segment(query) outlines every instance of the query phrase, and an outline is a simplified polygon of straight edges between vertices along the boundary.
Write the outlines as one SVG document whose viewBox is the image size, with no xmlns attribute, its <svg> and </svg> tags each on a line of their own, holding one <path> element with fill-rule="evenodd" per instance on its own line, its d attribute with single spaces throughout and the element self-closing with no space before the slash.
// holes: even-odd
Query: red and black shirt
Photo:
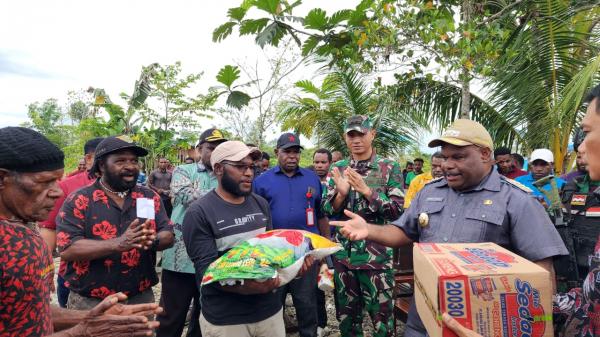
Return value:
<svg viewBox="0 0 600 337">
<path fill-rule="evenodd" d="M 122 209 L 111 199 L 107 195 L 96 180 L 96 182 L 69 195 L 62 207 L 57 218 L 57 248 L 62 252 L 75 242 L 82 239 L 95 240 L 109 240 L 122 235 L 136 218 L 136 198 L 149 198 L 154 200 L 155 214 L 155 220 L 150 222 L 157 232 L 174 230 L 168 217 L 159 196 L 147 187 L 137 186 L 126 196 Z M 116 253 L 94 260 L 68 262 L 64 277 L 66 286 L 71 290 L 83 296 L 102 299 L 111 294 L 118 292 L 122 292 L 129 296 L 134 296 L 148 289 L 159 281 L 155 270 L 156 260 L 156 252 L 151 250 L 134 249 L 124 252 Z"/>
<path fill-rule="evenodd" d="M 36 227 L 16 224 L 0 218 L 0 337 L 21 337 L 50 335 L 53 331 L 53 327 L 50 308 L 50 298 L 54 269 L 53 262 L 46 245 Z"/>
</svg>

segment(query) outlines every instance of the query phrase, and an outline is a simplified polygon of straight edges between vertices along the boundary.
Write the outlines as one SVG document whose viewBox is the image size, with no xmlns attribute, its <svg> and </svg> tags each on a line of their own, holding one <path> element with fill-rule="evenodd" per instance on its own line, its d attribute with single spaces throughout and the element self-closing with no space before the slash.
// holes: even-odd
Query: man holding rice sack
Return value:
<svg viewBox="0 0 600 337">
<path fill-rule="evenodd" d="M 194 265 L 198 283 L 211 276 L 206 275 L 208 266 L 214 267 L 213 261 L 220 262 L 219 257 L 235 259 L 237 255 L 245 254 L 243 248 L 230 249 L 243 241 L 254 238 L 272 227 L 270 210 L 267 201 L 252 192 L 253 169 L 254 161 L 262 154 L 257 150 L 251 150 L 244 143 L 237 141 L 227 141 L 216 147 L 211 156 L 211 164 L 218 181 L 218 187 L 192 204 L 189 208 L 183 222 L 183 236 L 187 251 Z M 249 277 L 236 277 L 232 274 L 232 279 L 243 279 L 223 284 L 219 282 L 205 282 L 201 289 L 201 309 L 200 324 L 203 336 L 270 336 L 285 337 L 282 304 L 275 290 L 280 286 L 280 279 L 276 273 L 274 277 L 264 279 Z M 313 258 L 307 258 L 301 268 L 300 274 L 312 265 Z M 262 252 L 252 251 L 253 254 L 273 255 L 272 249 L 266 248 Z M 257 258 L 241 260 L 251 264 L 263 261 Z M 279 263 L 285 264 L 294 262 L 290 259 Z"/>
</svg>

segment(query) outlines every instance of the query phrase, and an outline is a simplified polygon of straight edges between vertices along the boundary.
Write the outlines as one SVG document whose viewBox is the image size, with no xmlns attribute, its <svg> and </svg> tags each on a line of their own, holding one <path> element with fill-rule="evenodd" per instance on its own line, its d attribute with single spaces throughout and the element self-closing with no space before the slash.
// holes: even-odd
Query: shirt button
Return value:
<svg viewBox="0 0 600 337">
<path fill-rule="evenodd" d="M 480 217 L 485 218 L 486 218 L 486 215 L 484 214 Z"/>
<path fill-rule="evenodd" d="M 453 213 L 451 216 L 454 217 L 457 215 Z"/>
<path fill-rule="evenodd" d="M 447 242 L 448 240 L 447 236 L 446 238 L 445 236 L 443 239 L 444 242 Z"/>
</svg>

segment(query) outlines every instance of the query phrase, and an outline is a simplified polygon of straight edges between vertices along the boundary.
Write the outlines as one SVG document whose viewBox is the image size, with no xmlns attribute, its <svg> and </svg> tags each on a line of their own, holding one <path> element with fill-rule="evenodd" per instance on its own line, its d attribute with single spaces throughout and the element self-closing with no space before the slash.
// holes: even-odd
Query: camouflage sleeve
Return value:
<svg viewBox="0 0 600 337">
<path fill-rule="evenodd" d="M 369 209 L 373 212 L 377 213 L 383 216 L 385 220 L 390 221 L 398 219 L 402 213 L 402 206 L 404 203 L 404 196 L 402 179 L 403 177 L 398 163 L 389 161 L 391 162 L 380 162 L 380 169 L 383 170 L 382 175 L 387 177 L 387 184 L 381 189 L 377 188 L 372 190 L 371 197 L 367 199 Z"/>
<path fill-rule="evenodd" d="M 171 186 L 171 191 L 174 197 L 174 201 L 173 206 L 180 204 L 187 208 L 192 202 L 202 196 L 201 191 L 193 182 L 188 171 L 181 167 L 176 167 L 173 173 L 170 188 Z"/>
</svg>

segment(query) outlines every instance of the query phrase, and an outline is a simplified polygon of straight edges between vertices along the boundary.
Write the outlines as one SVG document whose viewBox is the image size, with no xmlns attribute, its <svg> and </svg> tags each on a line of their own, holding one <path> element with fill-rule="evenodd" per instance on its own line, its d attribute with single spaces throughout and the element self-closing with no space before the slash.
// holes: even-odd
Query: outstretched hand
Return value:
<svg viewBox="0 0 600 337">
<path fill-rule="evenodd" d="M 93 336 L 100 337 L 115 337 L 138 336 L 151 336 L 153 332 L 160 324 L 155 321 L 149 321 L 147 317 L 141 315 L 115 315 L 110 313 L 116 310 L 114 305 L 117 305 L 119 300 L 123 300 L 127 298 L 124 294 L 118 293 L 107 297 L 98 305 L 90 310 L 80 323 L 70 329 L 70 335 L 75 336 L 89 337 Z M 139 314 L 140 310 L 135 310 Z M 142 314 L 146 310 L 141 310 Z"/>
<path fill-rule="evenodd" d="M 368 225 L 366 221 L 360 216 L 348 210 L 344 210 L 344 214 L 351 219 L 344 221 L 330 221 L 330 225 L 338 227 L 341 234 L 345 237 L 349 239 L 354 241 L 367 239 L 369 233 L 368 229 Z"/>
</svg>

